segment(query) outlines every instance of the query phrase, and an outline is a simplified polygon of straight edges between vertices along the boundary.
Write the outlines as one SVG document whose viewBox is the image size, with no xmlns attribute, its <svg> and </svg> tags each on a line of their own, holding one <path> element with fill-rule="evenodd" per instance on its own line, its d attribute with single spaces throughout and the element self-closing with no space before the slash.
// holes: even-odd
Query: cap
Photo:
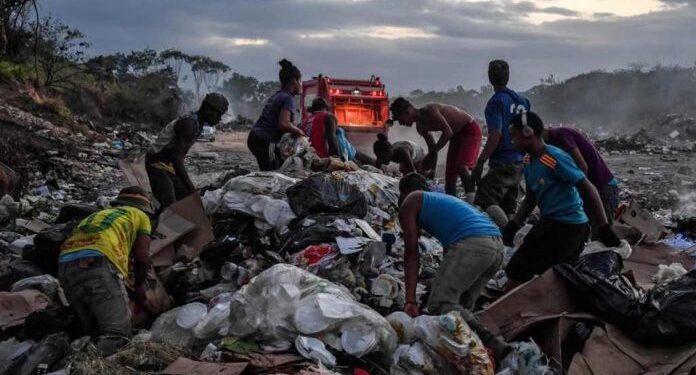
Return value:
<svg viewBox="0 0 696 375">
<path fill-rule="evenodd" d="M 208 93 L 203 100 L 202 105 L 205 105 L 223 114 L 227 112 L 229 104 L 228 100 L 221 94 L 217 93 Z"/>
<path fill-rule="evenodd" d="M 122 205 L 137 208 L 148 214 L 154 214 L 152 203 L 149 197 L 149 193 L 139 186 L 130 186 L 132 187 L 127 187 L 121 190 L 115 200 L 111 202 L 111 206 L 115 206 Z"/>
</svg>

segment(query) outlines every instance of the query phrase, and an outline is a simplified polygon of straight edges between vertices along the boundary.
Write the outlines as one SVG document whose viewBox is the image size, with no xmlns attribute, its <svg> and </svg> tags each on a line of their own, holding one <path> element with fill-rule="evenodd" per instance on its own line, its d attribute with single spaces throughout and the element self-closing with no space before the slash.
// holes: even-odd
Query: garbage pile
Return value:
<svg viewBox="0 0 696 375">
<path fill-rule="evenodd" d="M 78 222 L 107 203 L 113 183 L 96 197 L 59 188 L 71 175 L 56 175 L 59 189 L 49 188 L 44 207 L 37 203 L 31 212 L 19 210 L 28 196 L 0 200 L 1 226 L 0 235 L 0 373 L 15 374 L 47 373 L 84 374 L 92 373 L 237 374 L 278 373 L 331 374 L 551 374 L 586 367 L 597 370 L 597 348 L 608 347 L 619 336 L 624 344 L 658 343 L 667 346 L 693 341 L 696 334 L 693 323 L 694 247 L 688 219 L 679 224 L 683 230 L 673 233 L 636 202 L 627 206 L 618 221 L 631 245 L 609 250 L 591 242 L 577 264 L 562 265 L 497 299 L 496 278 L 482 300 L 484 308 L 477 313 L 482 323 L 511 343 L 509 353 L 497 363 L 459 313 L 412 318 L 404 313 L 403 241 L 398 220 L 398 180 L 375 171 L 313 158 L 305 146 L 288 145 L 286 164 L 281 172 L 252 172 L 234 167 L 209 179 L 211 185 L 167 208 L 161 215 L 149 249 L 153 264 L 145 303 L 131 303 L 132 324 L 139 330 L 128 345 L 109 358 L 100 358 L 66 299 L 56 276 L 56 260 L 62 242 Z M 424 303 L 444 251 L 435 239 L 422 234 L 419 244 L 421 271 L 416 296 Z M 226 159 L 197 155 L 201 165 L 225 163 Z M 85 160 L 111 154 L 109 145 L 93 147 L 104 150 Z M 674 358 L 687 358 L 688 350 L 678 346 Z M 525 232 L 521 230 L 514 242 L 520 243 Z"/>
</svg>

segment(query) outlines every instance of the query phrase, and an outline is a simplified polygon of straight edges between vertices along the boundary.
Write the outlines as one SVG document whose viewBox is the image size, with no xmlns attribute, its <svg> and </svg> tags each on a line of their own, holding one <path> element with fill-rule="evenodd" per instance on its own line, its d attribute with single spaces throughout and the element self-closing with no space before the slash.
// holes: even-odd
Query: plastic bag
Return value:
<svg viewBox="0 0 696 375">
<path fill-rule="evenodd" d="M 647 293 L 620 273 L 622 263 L 619 255 L 614 252 L 603 252 L 581 257 L 575 265 L 563 264 L 553 267 L 557 272 L 574 286 L 573 290 L 579 292 L 595 309 L 602 318 L 619 327 L 630 337 L 638 342 L 650 344 L 677 345 L 696 340 L 696 322 L 693 318 L 696 314 L 696 271 L 691 271 L 675 281 L 654 287 Z"/>
<path fill-rule="evenodd" d="M 645 304 L 643 316 L 637 324 L 637 330 L 628 332 L 631 337 L 642 342 L 669 345 L 680 345 L 696 340 L 696 290 L 696 270 L 692 270 L 677 280 L 657 286 L 649 291 Z"/>
<path fill-rule="evenodd" d="M 437 316 L 421 315 L 414 320 L 414 336 L 447 361 L 452 370 L 441 369 L 446 373 L 456 372 L 464 374 L 470 374 L 493 375 L 494 367 L 486 349 L 478 337 L 462 318 L 459 312 L 453 311 L 445 315 Z"/>
<path fill-rule="evenodd" d="M 20 280 L 14 283 L 11 288 L 12 293 L 28 289 L 35 289 L 40 291 L 46 295 L 54 301 L 58 301 L 62 302 L 66 301 L 59 280 L 52 276 L 47 274 L 47 275 L 34 276 Z"/>
<path fill-rule="evenodd" d="M 349 214 L 361 218 L 367 216 L 367 202 L 363 193 L 356 188 L 345 181 L 340 175 L 324 173 L 318 173 L 288 188 L 286 192 L 290 206 L 295 214 L 301 218 L 313 213 L 322 213 Z"/>
<path fill-rule="evenodd" d="M 332 335 L 337 338 L 342 335 L 341 327 L 345 327 L 347 340 L 360 335 L 355 325 L 366 327 L 377 337 L 377 345 L 355 344 L 355 353 L 362 356 L 364 350 L 383 353 L 388 358 L 396 347 L 396 334 L 387 320 L 375 311 L 357 302 L 349 290 L 319 277 L 309 272 L 287 264 L 277 264 L 261 273 L 234 295 L 231 304 L 229 333 L 239 337 L 263 341 L 293 341 L 298 334 L 314 335 L 321 333 L 322 337 Z M 343 325 L 350 321 L 351 325 Z"/>
<path fill-rule="evenodd" d="M 498 366 L 499 371 L 495 375 L 553 375 L 554 371 L 548 366 L 548 362 L 535 342 L 531 341 L 529 342 L 519 342 L 511 343 L 513 350 L 502 360 Z"/>
<path fill-rule="evenodd" d="M 212 339 L 218 336 L 226 335 L 229 327 L 230 303 L 229 301 L 215 304 L 198 323 L 193 330 L 195 336 L 200 339 Z"/>
</svg>

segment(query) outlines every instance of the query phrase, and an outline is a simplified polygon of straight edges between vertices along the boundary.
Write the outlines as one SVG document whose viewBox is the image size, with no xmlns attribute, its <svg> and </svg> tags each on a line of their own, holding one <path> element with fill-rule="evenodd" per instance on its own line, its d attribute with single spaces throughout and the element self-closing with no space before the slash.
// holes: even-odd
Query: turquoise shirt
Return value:
<svg viewBox="0 0 696 375">
<path fill-rule="evenodd" d="M 526 164 L 524 170 L 524 174 L 527 188 L 533 191 L 543 219 L 550 219 L 569 224 L 578 224 L 587 223 L 588 219 L 583 209 L 583 202 L 575 185 L 586 178 L 583 172 L 578 168 L 570 155 L 558 148 L 547 144 L 542 155 L 538 157 L 532 157 L 528 155 L 525 159 Z"/>
<path fill-rule="evenodd" d="M 470 237 L 489 236 L 500 237 L 501 233 L 498 228 L 485 213 L 481 212 L 471 205 L 455 197 L 440 193 L 422 192 L 422 206 L 418 216 L 418 226 L 438 239 L 444 247 Z"/>
</svg>

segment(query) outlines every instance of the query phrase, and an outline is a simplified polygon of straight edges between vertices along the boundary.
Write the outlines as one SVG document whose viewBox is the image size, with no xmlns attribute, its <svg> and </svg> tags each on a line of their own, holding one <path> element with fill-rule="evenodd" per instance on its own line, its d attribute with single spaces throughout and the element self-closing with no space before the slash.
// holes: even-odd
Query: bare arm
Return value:
<svg viewBox="0 0 696 375">
<path fill-rule="evenodd" d="M 453 135 L 453 130 L 448 122 L 437 108 L 433 106 L 431 106 L 426 109 L 430 121 L 428 124 L 430 131 L 440 131 L 441 134 L 437 142 L 433 147 L 428 143 L 429 153 L 436 153 L 440 150 L 445 147 Z"/>
<path fill-rule="evenodd" d="M 575 147 L 570 152 L 570 153 L 576 164 L 578 168 L 582 170 L 583 174 L 587 175 L 588 169 L 588 165 L 579 150 L 579 148 Z"/>
<path fill-rule="evenodd" d="M 404 261 L 405 259 L 405 302 L 415 304 L 416 302 L 416 290 L 420 265 L 418 250 L 418 245 L 419 229 L 416 220 L 418 214 L 422 206 L 422 192 L 415 192 L 408 195 L 402 204 L 399 211 L 399 222 L 402 228 L 405 245 Z"/>
<path fill-rule="evenodd" d="M 432 135 L 427 131 L 422 131 L 418 130 L 418 133 L 423 137 L 425 141 L 429 151 L 433 149 L 435 147 L 436 143 Z"/>
<path fill-rule="evenodd" d="M 337 121 L 335 117 L 331 115 L 329 115 L 326 120 L 325 127 L 325 138 L 328 144 L 329 156 L 340 157 L 339 147 L 336 135 Z"/>
<path fill-rule="evenodd" d="M 593 184 L 589 182 L 588 178 L 584 178 L 584 179 L 577 183 L 576 186 L 585 202 L 589 202 L 589 205 L 595 213 L 597 218 L 598 218 L 600 227 L 608 224 L 608 222 L 600 196 L 597 190 Z"/>
<path fill-rule="evenodd" d="M 279 130 L 283 133 L 291 133 L 298 136 L 305 136 L 304 132 L 300 129 L 294 126 L 291 121 L 292 116 L 290 110 L 286 109 L 281 109 L 278 121 L 278 126 Z"/>
<path fill-rule="evenodd" d="M 139 234 L 137 236 L 133 246 L 134 260 L 134 267 L 135 285 L 136 289 L 143 286 L 147 278 L 147 273 L 151 263 L 149 252 L 150 242 L 151 240 L 149 235 Z"/>
<path fill-rule="evenodd" d="M 184 119 L 177 123 L 175 128 L 174 153 L 175 157 L 173 161 L 173 165 L 176 175 L 180 177 L 191 194 L 196 189 L 192 182 L 185 167 L 185 157 L 192 146 L 196 141 L 198 126 L 194 120 L 190 119 Z"/>
<path fill-rule="evenodd" d="M 532 212 L 536 208 L 537 203 L 535 195 L 531 189 L 527 189 L 525 197 L 523 201 L 514 216 L 513 220 L 517 225 L 521 226 L 527 218 Z"/>
</svg>

